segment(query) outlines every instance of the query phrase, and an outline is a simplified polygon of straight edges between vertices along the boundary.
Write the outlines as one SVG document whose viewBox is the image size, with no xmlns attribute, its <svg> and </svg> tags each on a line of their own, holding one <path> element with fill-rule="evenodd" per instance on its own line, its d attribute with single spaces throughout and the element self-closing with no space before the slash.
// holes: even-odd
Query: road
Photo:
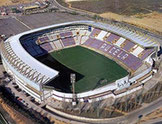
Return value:
<svg viewBox="0 0 162 124">
<path fill-rule="evenodd" d="M 0 112 L 0 124 L 8 124 L 8 123 L 2 114 Z"/>
<path fill-rule="evenodd" d="M 151 120 L 144 122 L 141 123 L 143 124 L 162 124 L 162 118 L 158 118 L 156 119 Z"/>
<path fill-rule="evenodd" d="M 154 110 L 158 109 L 158 108 L 162 107 L 162 97 L 160 98 L 156 101 L 153 102 L 149 105 L 148 105 L 145 107 L 136 111 L 129 114 L 125 119 L 127 119 L 128 122 L 126 123 L 135 123 L 139 118 L 138 119 L 139 115 L 143 115 L 144 116 L 148 114 Z"/>
<path fill-rule="evenodd" d="M 145 106 L 130 113 L 128 115 L 114 118 L 104 119 L 96 120 L 92 122 L 92 120 L 88 120 L 88 119 L 85 121 L 80 122 L 78 121 L 73 121 L 72 119 L 67 119 L 69 120 L 70 120 L 72 124 L 81 124 L 85 123 L 98 124 L 134 124 L 138 122 L 139 120 L 139 115 L 143 115 L 144 116 L 157 109 L 161 107 L 162 107 L 162 97 L 160 98 L 157 100 L 156 100 L 150 104 L 145 105 Z M 61 116 L 59 117 L 66 119 L 68 118 L 58 115 L 57 113 L 53 113 L 56 114 L 57 116 Z"/>
</svg>

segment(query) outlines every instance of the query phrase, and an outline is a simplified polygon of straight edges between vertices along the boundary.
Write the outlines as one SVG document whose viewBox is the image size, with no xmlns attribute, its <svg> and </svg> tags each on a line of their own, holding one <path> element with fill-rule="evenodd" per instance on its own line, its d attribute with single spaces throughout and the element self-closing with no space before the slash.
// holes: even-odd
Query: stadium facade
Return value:
<svg viewBox="0 0 162 124">
<path fill-rule="evenodd" d="M 38 101 L 41 102 L 49 98 L 53 98 L 58 100 L 63 101 L 71 102 L 74 97 L 72 93 L 68 93 L 60 92 L 54 89 L 48 88 L 43 86 L 60 75 L 59 72 L 38 61 L 35 57 L 44 55 L 54 51 L 60 50 L 66 48 L 72 47 L 80 45 L 81 46 L 95 51 L 111 59 L 117 63 L 125 69 L 130 73 L 124 77 L 102 87 L 98 88 L 88 91 L 80 93 L 75 94 L 77 99 L 80 101 L 90 101 L 88 102 L 96 101 L 110 97 L 116 97 L 111 91 L 120 90 L 129 87 L 133 84 L 142 84 L 149 80 L 152 77 L 154 61 L 156 61 L 156 56 L 158 49 L 159 51 L 160 46 L 157 42 L 153 41 L 148 37 L 140 36 L 135 32 L 130 31 L 126 29 L 121 29 L 114 25 L 108 24 L 104 24 L 99 22 L 87 21 L 73 21 L 75 22 L 70 22 L 48 26 L 32 30 L 10 37 L 6 41 L 1 43 L 1 55 L 3 64 L 5 69 L 13 78 L 18 86 L 33 97 Z"/>
</svg>

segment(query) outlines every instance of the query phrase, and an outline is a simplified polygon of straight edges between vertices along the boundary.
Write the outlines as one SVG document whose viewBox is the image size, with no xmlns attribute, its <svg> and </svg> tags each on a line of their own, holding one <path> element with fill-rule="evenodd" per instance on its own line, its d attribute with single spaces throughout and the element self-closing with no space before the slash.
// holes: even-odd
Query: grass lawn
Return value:
<svg viewBox="0 0 162 124">
<path fill-rule="evenodd" d="M 128 73 L 127 71 L 115 62 L 100 54 L 86 48 L 84 48 L 80 46 L 76 46 L 76 47 L 69 48 L 58 51 L 51 53 L 51 56 L 59 62 L 65 66 L 78 73 L 84 76 L 83 77 L 75 83 L 75 91 L 78 93 L 94 89 L 105 85 L 123 77 L 127 75 Z"/>
</svg>

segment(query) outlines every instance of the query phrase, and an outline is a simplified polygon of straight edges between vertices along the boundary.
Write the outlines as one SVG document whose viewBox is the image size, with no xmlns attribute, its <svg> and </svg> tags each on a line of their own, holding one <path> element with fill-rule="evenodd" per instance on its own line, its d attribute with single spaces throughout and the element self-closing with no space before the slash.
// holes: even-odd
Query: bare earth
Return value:
<svg viewBox="0 0 162 124">
<path fill-rule="evenodd" d="M 56 0 L 59 1 L 64 1 L 68 3 L 70 9 L 71 8 L 76 8 L 82 11 L 83 10 L 89 12 L 96 13 L 94 14 L 99 15 L 105 18 L 112 19 L 119 21 L 121 21 L 135 25 L 139 27 L 144 28 L 157 33 L 162 34 L 162 11 L 161 7 L 162 1 L 160 0 L 117 0 Z"/>
<path fill-rule="evenodd" d="M 16 4 L 25 3 L 33 2 L 35 0 L 0 0 L 0 6 L 14 5 Z"/>
<path fill-rule="evenodd" d="M 18 124 L 34 124 L 32 121 L 21 114 L 8 105 L 4 103 L 3 99 L 0 98 L 0 103 L 3 108 L 10 116 L 13 120 L 16 120 L 14 121 Z"/>
<path fill-rule="evenodd" d="M 100 14 L 101 17 L 113 19 L 119 21 L 121 21 L 136 25 L 137 26 L 151 30 L 159 33 L 162 34 L 162 13 L 154 12 L 147 14 L 137 14 L 129 17 L 127 16 L 120 15 L 113 13 L 110 12 L 106 13 Z"/>
</svg>

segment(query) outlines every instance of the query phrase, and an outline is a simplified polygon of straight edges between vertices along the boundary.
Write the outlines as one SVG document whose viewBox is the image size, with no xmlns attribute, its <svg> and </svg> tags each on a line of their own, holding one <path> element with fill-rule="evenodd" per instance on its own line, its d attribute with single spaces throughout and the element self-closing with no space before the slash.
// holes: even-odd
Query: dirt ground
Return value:
<svg viewBox="0 0 162 124">
<path fill-rule="evenodd" d="M 114 13 L 109 12 L 107 13 L 100 14 L 101 17 L 112 19 L 119 21 L 127 22 L 128 23 L 138 26 L 142 28 L 149 29 L 150 31 L 159 32 L 157 33 L 162 34 L 162 13 L 154 12 L 147 14 L 138 14 L 128 17 L 130 16 L 125 16 L 116 14 Z"/>
<path fill-rule="evenodd" d="M 23 3 L 27 3 L 35 1 L 36 0 L 0 0 L 0 6 L 5 6 L 18 4 Z"/>
<path fill-rule="evenodd" d="M 72 8 L 76 8 L 82 10 L 95 13 L 105 18 L 112 19 L 119 21 L 123 21 L 137 26 L 143 28 L 144 28 L 157 33 L 162 34 L 162 7 L 161 9 L 162 1 L 160 0 L 117 0 L 89 0 L 85 1 L 78 1 L 68 2 L 68 3 Z M 56 0 L 59 1 L 65 1 L 63 0 Z"/>
<path fill-rule="evenodd" d="M 88 0 L 84 1 L 79 1 L 69 2 L 72 6 L 72 7 L 84 10 L 90 11 L 95 13 L 100 14 L 108 12 L 110 12 L 122 15 L 134 15 L 139 13 L 143 13 L 144 14 L 149 13 L 154 11 L 158 12 L 162 12 L 161 5 L 162 5 L 162 1 L 160 0 Z M 62 0 L 63 1 L 65 0 Z"/>
<path fill-rule="evenodd" d="M 34 124 L 32 121 L 21 114 L 8 105 L 4 103 L 6 102 L 2 101 L 4 100 L 0 98 L 0 103 L 2 107 L 10 116 L 17 124 Z"/>
</svg>

